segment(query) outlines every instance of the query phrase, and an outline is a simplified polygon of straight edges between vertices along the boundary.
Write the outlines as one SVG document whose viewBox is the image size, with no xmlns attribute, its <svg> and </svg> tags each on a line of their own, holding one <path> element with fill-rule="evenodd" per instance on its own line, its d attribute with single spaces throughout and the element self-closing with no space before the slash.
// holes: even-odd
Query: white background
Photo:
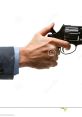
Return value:
<svg viewBox="0 0 82 117">
<path fill-rule="evenodd" d="M 13 81 L 5 81 L 1 80 L 0 83 L 0 107 L 4 106 L 7 107 L 37 107 L 82 107 L 82 47 L 81 45 L 77 47 L 77 51 L 74 53 L 70 55 L 63 55 L 61 54 L 58 61 L 58 66 L 54 68 L 51 68 L 47 70 L 38 70 L 30 68 L 21 68 L 20 70 L 20 74 L 15 76 Z M 35 33 L 44 27 L 53 22 L 55 22 L 55 26 L 54 28 L 57 32 L 62 25 L 62 24 L 73 25 L 81 25 L 82 27 L 82 7 L 81 0 L 30 0 L 0 0 L 0 46 L 10 46 L 21 47 L 27 45 L 28 43 L 32 38 Z"/>
<path fill-rule="evenodd" d="M 15 109 L 17 108 L 13 109 L 11 108 L 7 109 L 9 108 L 3 109 L 4 108 L 0 109 L 0 116 L 3 117 L 5 116 L 10 117 L 24 117 L 22 116 L 27 117 L 34 117 L 32 116 L 36 117 L 40 116 L 38 117 L 56 117 L 54 116 L 59 117 L 79 117 L 77 116 L 82 117 L 82 113 L 81 115 L 82 112 L 82 109 L 80 108 L 70 108 L 65 111 L 63 109 L 59 108 L 54 108 L 56 109 L 52 108 L 51 109 L 49 108 L 37 108 L 39 109 L 32 108 L 24 109 L 26 108 L 22 109 Z M 4 113 L 6 114 L 1 114 Z"/>
</svg>

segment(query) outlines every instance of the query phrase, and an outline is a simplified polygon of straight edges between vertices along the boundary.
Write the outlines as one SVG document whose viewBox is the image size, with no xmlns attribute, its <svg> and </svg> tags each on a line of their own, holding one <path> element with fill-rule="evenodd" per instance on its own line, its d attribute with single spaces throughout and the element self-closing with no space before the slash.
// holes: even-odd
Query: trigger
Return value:
<svg viewBox="0 0 82 117">
<path fill-rule="evenodd" d="M 62 48 L 63 53 L 64 52 L 64 48 Z"/>
</svg>

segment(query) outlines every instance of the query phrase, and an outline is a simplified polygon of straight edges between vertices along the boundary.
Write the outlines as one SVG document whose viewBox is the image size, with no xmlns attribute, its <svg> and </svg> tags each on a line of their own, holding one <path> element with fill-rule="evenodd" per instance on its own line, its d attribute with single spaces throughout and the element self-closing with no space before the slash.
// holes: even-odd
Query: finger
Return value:
<svg viewBox="0 0 82 117">
<path fill-rule="evenodd" d="M 43 36 L 44 36 L 48 33 L 49 33 L 52 28 L 54 27 L 54 23 L 53 23 L 48 26 L 42 29 L 39 33 Z"/>
<path fill-rule="evenodd" d="M 60 48 L 56 47 L 56 52 L 58 56 L 60 53 Z"/>
<path fill-rule="evenodd" d="M 47 45 L 48 54 L 49 56 L 53 56 L 57 55 L 57 57 L 60 53 L 60 50 L 57 46 L 50 44 Z"/>
<path fill-rule="evenodd" d="M 60 49 L 57 50 L 57 55 L 60 55 Z"/>
<path fill-rule="evenodd" d="M 49 51 L 50 50 L 56 50 L 56 46 L 52 45 L 53 44 L 49 44 L 47 46 Z"/>
<path fill-rule="evenodd" d="M 53 67 L 57 66 L 58 62 L 57 64 L 57 61 L 53 61 L 51 64 L 51 67 Z"/>
<path fill-rule="evenodd" d="M 68 49 L 70 49 L 71 46 L 69 42 L 59 39 L 55 38 L 46 37 L 47 40 L 48 38 L 49 43 L 50 43 L 58 47 L 62 47 Z"/>
</svg>

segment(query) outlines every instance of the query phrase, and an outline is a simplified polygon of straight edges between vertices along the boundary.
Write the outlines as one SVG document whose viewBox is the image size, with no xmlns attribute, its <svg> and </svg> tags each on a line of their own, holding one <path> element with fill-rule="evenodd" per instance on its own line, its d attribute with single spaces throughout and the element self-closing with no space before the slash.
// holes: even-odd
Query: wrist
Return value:
<svg viewBox="0 0 82 117">
<path fill-rule="evenodd" d="M 27 66 L 27 60 L 26 53 L 26 49 L 23 47 L 22 46 L 19 50 L 19 67 L 23 67 Z"/>
</svg>

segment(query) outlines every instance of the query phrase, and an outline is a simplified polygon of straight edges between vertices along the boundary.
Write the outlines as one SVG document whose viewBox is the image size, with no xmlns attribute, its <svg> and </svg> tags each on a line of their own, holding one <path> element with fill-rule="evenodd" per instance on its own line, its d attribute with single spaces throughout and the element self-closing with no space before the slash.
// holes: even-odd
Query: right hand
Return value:
<svg viewBox="0 0 82 117">
<path fill-rule="evenodd" d="M 48 37 L 46 36 L 54 26 L 54 24 L 52 24 L 48 26 L 43 29 L 34 35 L 34 36 L 30 43 L 26 46 L 22 48 L 20 48 L 20 67 L 24 67 L 27 66 L 39 69 L 42 69 L 52 67 L 57 65 L 58 56 L 60 52 L 58 47 L 62 47 L 68 49 L 70 48 L 70 46 L 69 42 L 61 40 L 56 38 Z"/>
</svg>

